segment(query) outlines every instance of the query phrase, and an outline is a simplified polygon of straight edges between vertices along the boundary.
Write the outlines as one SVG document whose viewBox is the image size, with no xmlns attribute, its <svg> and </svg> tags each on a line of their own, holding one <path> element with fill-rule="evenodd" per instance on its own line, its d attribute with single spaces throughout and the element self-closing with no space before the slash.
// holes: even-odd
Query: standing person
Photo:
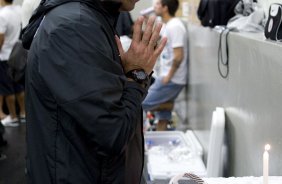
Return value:
<svg viewBox="0 0 282 184">
<path fill-rule="evenodd" d="M 159 70 L 159 75 L 153 84 L 149 89 L 148 94 L 143 103 L 144 110 L 148 111 L 158 109 L 160 105 L 167 102 L 174 101 L 187 82 L 187 57 L 188 50 L 187 45 L 188 39 L 186 29 L 184 25 L 179 18 L 175 18 L 175 14 L 178 8 L 179 4 L 178 0 L 157 0 L 154 5 L 154 8 L 156 15 L 161 16 L 162 20 L 165 24 L 165 27 L 163 32 L 163 36 L 167 37 L 167 43 L 160 57 Z M 166 130 L 168 124 L 171 120 L 171 110 L 160 110 L 155 114 L 157 119 L 159 120 L 157 126 L 157 130 Z"/>
<path fill-rule="evenodd" d="M 19 38 L 20 33 L 21 29 L 21 14 L 20 16 L 21 11 L 20 7 L 12 4 L 14 0 L 0 0 L 2 7 L 0 10 L 0 117 L 2 122 L 4 126 L 18 126 L 18 119 L 16 111 L 15 101 L 17 97 L 19 103 L 20 109 L 20 116 L 25 119 L 24 98 L 24 90 L 23 86 L 19 85 L 12 81 L 12 80 L 7 74 L 8 67 L 7 62 L 9 58 L 11 52 L 14 45 Z M 3 102 L 5 98 L 9 113 L 8 117 L 3 113 Z"/>
<path fill-rule="evenodd" d="M 49 0 L 39 6 L 41 10 L 47 7 L 51 8 L 42 20 L 34 37 L 29 52 L 26 74 L 27 128 L 27 173 L 28 183 L 35 184 L 65 183 L 74 184 L 136 184 L 141 183 L 141 178 L 144 161 L 144 145 L 142 130 L 142 109 L 141 104 L 147 93 L 147 88 L 151 72 L 157 58 L 165 46 L 166 39 L 156 46 L 162 24 L 158 24 L 153 28 L 155 18 L 151 17 L 147 24 L 144 33 L 142 34 L 143 17 L 139 18 L 134 26 L 133 41 L 128 51 L 124 53 L 119 39 L 115 35 L 114 26 L 119 11 L 133 10 L 136 0 L 81 0 L 80 2 Z M 47 13 L 39 10 L 32 18 L 41 17 L 39 13 Z"/>
</svg>

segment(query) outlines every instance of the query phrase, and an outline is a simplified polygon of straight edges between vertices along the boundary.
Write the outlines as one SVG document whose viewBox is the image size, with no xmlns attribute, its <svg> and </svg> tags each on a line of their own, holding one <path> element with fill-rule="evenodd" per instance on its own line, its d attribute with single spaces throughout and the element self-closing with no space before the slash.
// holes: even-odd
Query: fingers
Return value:
<svg viewBox="0 0 282 184">
<path fill-rule="evenodd" d="M 155 16 L 151 16 L 148 21 L 146 25 L 146 27 L 144 33 L 142 37 L 142 43 L 147 46 L 148 45 L 151 38 L 154 25 L 156 17 Z"/>
<path fill-rule="evenodd" d="M 134 25 L 133 32 L 132 42 L 137 42 L 138 44 L 141 39 L 142 31 L 142 27 L 144 19 L 144 17 L 139 17 L 136 21 Z"/>
<path fill-rule="evenodd" d="M 123 57 L 124 53 L 124 51 L 120 40 L 118 36 L 116 35 L 115 34 L 115 38 L 118 48 L 119 52 L 121 57 Z"/>
<path fill-rule="evenodd" d="M 151 69 L 146 72 L 149 73 L 150 73 L 155 64 L 157 60 L 157 59 L 163 50 L 166 44 L 167 40 L 167 39 L 165 36 L 160 42 L 160 44 L 156 46 L 156 47 L 152 55 L 150 56 L 152 56 L 150 60 L 148 62 L 149 66 L 150 66 L 152 67 L 148 69 Z"/>
<path fill-rule="evenodd" d="M 161 30 L 162 26 L 162 23 L 157 23 L 157 24 L 154 30 L 150 40 L 149 45 L 148 44 L 149 49 L 155 49 L 155 48 L 157 45 L 157 43 L 160 38 L 159 34 Z"/>
<path fill-rule="evenodd" d="M 142 25 L 144 21 L 144 17 L 139 17 L 134 24 L 134 28 L 132 40 L 130 47 L 125 53 L 120 40 L 117 36 L 115 37 L 122 61 L 122 64 L 125 71 L 128 71 L 128 69 L 135 68 L 138 66 L 138 68 L 143 68 L 147 73 L 152 71 L 152 67 L 153 68 L 157 59 L 161 53 L 165 46 L 168 38 L 162 38 L 159 45 L 156 44 L 159 40 L 159 35 L 162 27 L 162 23 L 157 23 L 155 26 L 155 21 L 156 17 L 153 16 L 148 19 L 144 32 L 142 32 Z"/>
</svg>

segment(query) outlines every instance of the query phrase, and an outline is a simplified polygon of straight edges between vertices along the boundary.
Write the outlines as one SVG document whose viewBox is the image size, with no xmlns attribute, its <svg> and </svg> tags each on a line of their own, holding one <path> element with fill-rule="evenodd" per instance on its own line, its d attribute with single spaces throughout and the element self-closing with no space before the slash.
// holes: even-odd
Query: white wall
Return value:
<svg viewBox="0 0 282 184">
<path fill-rule="evenodd" d="M 189 92 L 188 109 L 189 126 L 193 129 L 204 148 L 206 158 L 206 152 L 208 149 L 209 137 L 212 113 L 216 106 L 224 107 L 226 114 L 226 127 L 228 151 L 228 171 L 225 175 L 238 177 L 243 176 L 262 176 L 262 157 L 265 143 L 271 144 L 269 175 L 274 176 L 280 176 L 282 172 L 282 138 L 281 134 L 282 128 L 282 115 L 281 111 L 282 107 L 282 85 L 281 81 L 282 77 L 282 63 L 281 59 L 282 45 L 272 41 L 265 40 L 263 33 L 237 33 L 231 32 L 228 37 L 229 55 L 229 76 L 225 79 L 221 78 L 218 71 L 218 59 L 219 33 L 212 29 L 189 25 L 189 49 L 190 53 L 189 68 Z M 226 75 L 227 67 L 221 64 L 220 69 Z"/>
<path fill-rule="evenodd" d="M 262 5 L 264 9 L 266 15 L 268 15 L 268 12 L 270 4 L 275 3 L 281 3 L 282 5 L 282 0 L 258 0 L 258 3 Z"/>
<path fill-rule="evenodd" d="M 21 5 L 23 1 L 24 0 L 14 0 L 13 3 L 16 4 Z"/>
<path fill-rule="evenodd" d="M 151 7 L 153 3 L 152 4 L 152 0 L 140 0 L 140 1 L 136 3 L 134 10 L 133 10 L 130 12 L 132 16 L 133 20 L 136 20 L 139 15 L 140 17 L 140 11 L 147 8 Z"/>
</svg>

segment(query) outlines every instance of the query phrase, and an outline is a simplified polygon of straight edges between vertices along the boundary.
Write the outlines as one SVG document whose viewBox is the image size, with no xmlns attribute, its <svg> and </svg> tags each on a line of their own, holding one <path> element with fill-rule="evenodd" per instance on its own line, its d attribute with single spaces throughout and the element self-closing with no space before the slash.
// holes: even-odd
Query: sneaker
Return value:
<svg viewBox="0 0 282 184">
<path fill-rule="evenodd" d="M 5 160 L 7 157 L 5 154 L 0 153 L 0 161 Z"/>
<path fill-rule="evenodd" d="M 171 131 L 176 129 L 175 128 L 173 121 L 169 121 L 167 125 L 167 130 Z"/>
<path fill-rule="evenodd" d="M 9 114 L 7 117 L 2 120 L 1 121 L 3 125 L 9 127 L 7 126 L 14 127 L 15 127 L 19 126 L 18 119 L 19 118 L 13 118 L 13 120 Z"/>
<path fill-rule="evenodd" d="M 26 117 L 24 116 L 20 116 L 20 118 L 19 118 L 21 123 L 26 123 Z"/>
</svg>

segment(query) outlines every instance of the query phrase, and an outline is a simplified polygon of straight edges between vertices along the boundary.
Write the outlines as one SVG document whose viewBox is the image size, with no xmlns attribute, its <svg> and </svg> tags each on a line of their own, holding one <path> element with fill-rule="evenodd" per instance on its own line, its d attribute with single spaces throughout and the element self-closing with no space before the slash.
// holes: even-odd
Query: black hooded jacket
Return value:
<svg viewBox="0 0 282 184">
<path fill-rule="evenodd" d="M 92 2 L 88 0 L 88 2 L 79 1 L 64 3 L 51 9 L 44 17 L 33 39 L 29 54 L 26 75 L 26 99 L 27 121 L 27 160 L 28 184 L 138 184 L 141 180 L 143 165 L 143 151 L 142 116 L 141 103 L 147 93 L 146 89 L 134 82 L 128 82 L 123 71 L 114 37 L 114 25 L 117 14 L 117 8 L 101 8 L 99 2 Z M 50 0 L 44 5 L 48 6 L 56 4 L 59 0 Z M 94 7 L 88 3 L 93 3 Z"/>
</svg>

